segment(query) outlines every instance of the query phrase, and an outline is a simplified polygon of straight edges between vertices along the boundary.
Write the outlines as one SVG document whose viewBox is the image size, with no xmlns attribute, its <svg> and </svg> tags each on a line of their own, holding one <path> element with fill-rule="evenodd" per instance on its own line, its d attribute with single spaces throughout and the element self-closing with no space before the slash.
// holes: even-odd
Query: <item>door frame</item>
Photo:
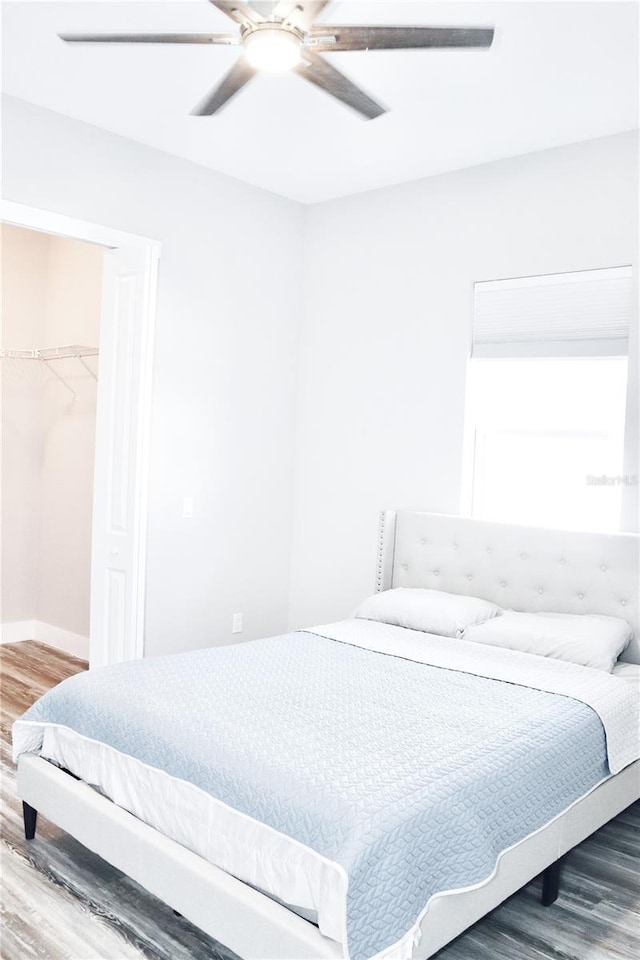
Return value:
<svg viewBox="0 0 640 960">
<path fill-rule="evenodd" d="M 100 427 L 106 418 L 96 416 L 96 451 L 106 454 L 109 467 L 119 457 L 126 462 L 135 493 L 132 516 L 135 554 L 129 586 L 135 625 L 123 645 L 123 639 L 105 635 L 104 631 L 94 629 L 95 619 L 92 612 L 90 634 L 90 663 L 94 665 L 141 658 L 144 653 L 145 602 L 147 543 L 153 354 L 156 309 L 158 269 L 161 247 L 159 241 L 10 201 L 0 200 L 0 222 L 98 245 L 110 249 L 136 247 L 144 254 L 145 272 L 143 279 L 145 294 L 138 302 L 132 318 L 142 341 L 138 362 L 126 369 L 122 354 L 112 348 L 115 335 L 112 323 L 101 322 L 99 340 L 100 354 L 104 353 L 106 363 L 100 365 L 100 380 L 126 379 L 139 399 L 139 411 L 135 442 L 136 457 L 126 457 L 126 451 L 115 449 Z M 105 573 L 92 556 L 91 583 L 91 610 L 101 594 Z M 107 524 L 107 504 L 95 497 L 95 482 L 92 522 L 92 537 Z M 105 391 L 98 391 L 97 405 L 105 402 Z"/>
</svg>

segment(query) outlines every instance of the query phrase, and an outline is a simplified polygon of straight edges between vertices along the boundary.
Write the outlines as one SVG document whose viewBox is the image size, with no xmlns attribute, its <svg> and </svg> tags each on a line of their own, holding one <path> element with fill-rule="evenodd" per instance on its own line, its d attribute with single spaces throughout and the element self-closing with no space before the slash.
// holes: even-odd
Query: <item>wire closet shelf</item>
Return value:
<svg viewBox="0 0 640 960">
<path fill-rule="evenodd" d="M 99 356 L 99 349 L 96 347 L 76 345 L 48 348 L 39 348 L 27 350 L 0 349 L 0 359 L 29 360 L 34 360 L 44 365 L 65 387 L 75 398 L 77 394 L 61 374 L 54 367 L 49 365 L 54 361 L 61 360 L 76 359 L 93 379 L 97 382 L 97 373 L 86 363 L 86 358 Z"/>
</svg>

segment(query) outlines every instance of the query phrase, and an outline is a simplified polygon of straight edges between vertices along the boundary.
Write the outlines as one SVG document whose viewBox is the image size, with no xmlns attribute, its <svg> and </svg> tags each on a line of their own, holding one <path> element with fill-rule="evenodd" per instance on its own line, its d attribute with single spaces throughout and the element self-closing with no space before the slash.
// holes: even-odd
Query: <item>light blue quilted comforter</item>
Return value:
<svg viewBox="0 0 640 960">
<path fill-rule="evenodd" d="M 590 707 L 570 698 L 413 662 L 301 632 L 281 637 L 114 666 L 74 676 L 43 696 L 21 719 L 62 724 L 198 786 L 229 805 L 295 839 L 342 866 L 348 875 L 347 906 L 348 949 L 351 960 L 367 960 L 411 930 L 432 894 L 478 883 L 492 874 L 499 853 L 543 825 L 608 774 L 604 733 L 599 717 Z"/>
</svg>

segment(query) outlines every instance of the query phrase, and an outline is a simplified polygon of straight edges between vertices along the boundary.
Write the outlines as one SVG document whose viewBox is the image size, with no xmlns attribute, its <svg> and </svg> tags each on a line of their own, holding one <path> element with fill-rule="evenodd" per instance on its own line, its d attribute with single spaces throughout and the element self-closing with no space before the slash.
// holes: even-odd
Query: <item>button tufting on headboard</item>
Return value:
<svg viewBox="0 0 640 960">
<path fill-rule="evenodd" d="M 460 594 L 468 594 L 494 601 L 504 608 L 526 611 L 550 611 L 574 613 L 597 613 L 625 618 L 635 631 L 635 637 L 623 658 L 640 664 L 638 597 L 637 593 L 639 538 L 634 534 L 601 534 L 528 528 L 451 516 L 403 511 L 386 511 L 381 528 L 377 589 L 387 589 L 392 586 L 422 587 L 434 585 L 433 577 L 438 577 L 438 589 Z"/>
</svg>

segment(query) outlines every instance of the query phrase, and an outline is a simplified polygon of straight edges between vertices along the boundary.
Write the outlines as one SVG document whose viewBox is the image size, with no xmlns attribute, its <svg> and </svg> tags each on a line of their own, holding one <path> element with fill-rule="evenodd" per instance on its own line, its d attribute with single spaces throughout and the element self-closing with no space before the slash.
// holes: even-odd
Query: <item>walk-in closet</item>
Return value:
<svg viewBox="0 0 640 960">
<path fill-rule="evenodd" d="M 97 382 L 99 367 L 99 331 L 102 291 L 103 247 L 9 225 L 2 225 L 2 333 L 1 337 L 2 419 L 2 536 L 1 617 L 3 642 L 40 641 L 44 656 L 49 645 L 88 659 L 93 483 Z"/>
</svg>

